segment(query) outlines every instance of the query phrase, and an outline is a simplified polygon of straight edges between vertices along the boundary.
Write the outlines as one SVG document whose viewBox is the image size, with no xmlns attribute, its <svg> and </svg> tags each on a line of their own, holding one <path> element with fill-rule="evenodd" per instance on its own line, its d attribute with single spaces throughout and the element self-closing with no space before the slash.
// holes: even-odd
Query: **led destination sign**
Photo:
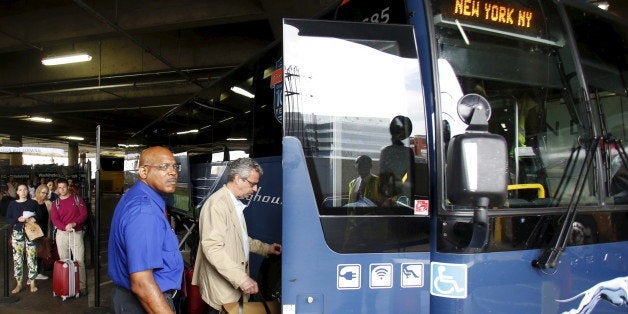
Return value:
<svg viewBox="0 0 628 314">
<path fill-rule="evenodd" d="M 444 19 L 452 21 L 458 20 L 466 24 L 507 31 L 534 37 L 541 35 L 541 25 L 543 20 L 540 10 L 537 5 L 531 5 L 523 4 L 527 1 L 471 0 L 441 0 L 440 10 Z"/>
</svg>

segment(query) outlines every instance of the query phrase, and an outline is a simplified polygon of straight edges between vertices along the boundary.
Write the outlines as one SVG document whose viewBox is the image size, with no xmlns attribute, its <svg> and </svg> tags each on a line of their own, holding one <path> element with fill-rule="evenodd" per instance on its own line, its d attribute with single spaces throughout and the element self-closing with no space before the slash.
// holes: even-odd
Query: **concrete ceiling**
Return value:
<svg viewBox="0 0 628 314">
<path fill-rule="evenodd" d="M 1 0 L 0 5 L 0 139 L 19 135 L 26 141 L 65 141 L 66 136 L 73 135 L 85 138 L 81 145 L 95 145 L 97 125 L 101 127 L 101 142 L 104 147 L 113 147 L 128 140 L 130 136 L 178 105 L 281 36 L 281 19 L 285 17 L 308 18 L 330 5 L 332 0 L 239 0 L 217 1 L 179 0 L 126 0 L 122 1 L 100 0 Z M 42 57 L 66 54 L 71 52 L 87 52 L 93 57 L 90 62 L 53 66 L 41 65 Z M 52 123 L 45 124 L 21 120 L 27 116 L 40 116 L 53 119 Z"/>
<path fill-rule="evenodd" d="M 96 126 L 101 127 L 101 145 L 105 148 L 116 147 L 118 143 L 127 143 L 132 136 L 176 107 L 281 36 L 281 19 L 285 17 L 309 18 L 337 1 L 330 0 L 110 0 L 0 0 L 0 141 L 14 137 L 22 138 L 24 146 L 35 145 L 54 146 L 67 149 L 66 135 L 82 136 L 81 151 L 93 152 L 96 141 Z M 94 58 L 89 62 L 48 67 L 41 64 L 42 57 L 66 54 L 79 51 L 88 53 Z M 611 6 L 619 16 L 625 16 L 628 0 L 610 0 Z M 29 116 L 40 116 L 53 119 L 53 123 L 45 124 L 21 120 Z"/>
</svg>

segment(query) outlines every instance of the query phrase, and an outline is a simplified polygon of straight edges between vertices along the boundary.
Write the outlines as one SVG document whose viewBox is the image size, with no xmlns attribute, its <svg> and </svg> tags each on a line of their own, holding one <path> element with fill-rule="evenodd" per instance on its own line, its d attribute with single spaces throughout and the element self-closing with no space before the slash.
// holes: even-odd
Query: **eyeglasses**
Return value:
<svg viewBox="0 0 628 314">
<path fill-rule="evenodd" d="M 157 168 L 162 171 L 166 171 L 171 168 L 176 172 L 180 172 L 181 170 L 181 165 L 179 164 L 171 164 L 163 163 L 165 164 L 157 165 L 144 165 L 141 167 L 153 167 Z"/>
<path fill-rule="evenodd" d="M 250 184 L 252 186 L 250 187 L 254 187 L 258 186 L 259 182 L 252 182 L 245 178 L 242 179 L 244 180 Z"/>
</svg>

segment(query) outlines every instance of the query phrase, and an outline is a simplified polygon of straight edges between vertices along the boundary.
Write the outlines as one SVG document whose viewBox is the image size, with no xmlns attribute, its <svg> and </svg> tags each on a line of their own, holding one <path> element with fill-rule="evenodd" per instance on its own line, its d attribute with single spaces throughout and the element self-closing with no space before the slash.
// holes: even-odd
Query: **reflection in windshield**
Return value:
<svg viewBox="0 0 628 314">
<path fill-rule="evenodd" d="M 381 176 L 383 166 L 388 165 L 380 155 L 385 156 L 396 147 L 404 147 L 409 154 L 414 154 L 410 147 L 415 138 L 425 138 L 425 120 L 418 63 L 415 59 L 403 58 L 394 54 L 397 50 L 395 42 L 346 40 L 330 38 L 299 36 L 296 28 L 287 27 L 288 33 L 292 32 L 294 44 L 301 48 L 285 51 L 286 69 L 287 116 L 292 122 L 286 124 L 286 134 L 301 137 L 303 145 L 314 158 L 325 206 L 343 206 L 349 203 L 354 203 L 347 188 L 353 177 L 349 174 L 358 156 L 366 156 L 372 160 L 372 172 Z M 411 133 L 394 139 L 394 147 L 381 151 L 391 144 L 390 125 L 399 114 L 403 114 L 412 126 Z M 384 195 L 370 200 L 377 205 L 381 205 Z M 406 205 L 410 204 L 410 188 L 406 187 Z M 410 168 L 406 165 L 406 179 L 410 185 Z M 380 184 L 379 194 L 388 192 Z M 389 199 L 387 204 L 395 203 L 396 199 Z M 403 176 L 399 175 L 395 180 L 401 182 Z"/>
<path fill-rule="evenodd" d="M 406 26 L 388 26 L 391 31 L 398 31 L 401 37 L 391 36 L 390 32 L 383 33 L 380 40 L 363 40 L 368 32 L 360 33 L 359 28 L 374 28 L 378 26 L 357 24 L 342 30 L 353 32 L 348 40 L 327 37 L 301 36 L 295 27 L 289 26 L 284 27 L 285 109 L 285 135 L 298 137 L 303 147 L 326 241 L 331 249 L 338 252 L 383 252 L 404 250 L 413 251 L 428 250 L 429 218 L 413 215 L 413 206 L 419 195 L 415 180 L 419 162 L 413 163 L 414 158 L 421 159 L 421 198 L 427 199 L 427 169 L 426 124 L 421 79 L 412 29 Z M 401 158 L 397 152 L 406 152 Z M 326 26 L 340 25 L 331 22 Z"/>
</svg>

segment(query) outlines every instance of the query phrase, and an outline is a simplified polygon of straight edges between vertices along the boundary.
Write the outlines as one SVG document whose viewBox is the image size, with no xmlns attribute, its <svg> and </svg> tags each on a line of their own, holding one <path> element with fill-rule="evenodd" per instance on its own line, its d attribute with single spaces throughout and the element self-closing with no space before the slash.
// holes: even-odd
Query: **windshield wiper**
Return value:
<svg viewBox="0 0 628 314">
<path fill-rule="evenodd" d="M 564 220 L 561 227 L 559 234 L 554 238 L 552 247 L 545 249 L 541 255 L 537 259 L 532 261 L 532 266 L 542 269 L 555 268 L 559 261 L 561 256 L 564 251 L 571 233 L 577 210 L 577 206 L 582 195 L 589 171 L 593 162 L 595 153 L 600 144 L 600 137 L 594 137 L 589 143 L 586 152 L 584 161 L 576 180 L 574 188 L 574 194 L 572 194 L 567 212 L 564 216 Z"/>
<path fill-rule="evenodd" d="M 572 148 L 560 180 L 556 188 L 553 196 L 549 198 L 550 202 L 546 204 L 548 206 L 557 207 L 562 199 L 566 191 L 571 178 L 574 178 L 574 173 L 576 168 L 577 160 L 579 160 L 582 146 L 579 144 Z M 525 248 L 534 248 L 539 244 L 545 242 L 544 238 L 549 231 L 548 230 L 553 221 L 552 216 L 542 215 L 530 234 L 524 245 Z"/>
</svg>

